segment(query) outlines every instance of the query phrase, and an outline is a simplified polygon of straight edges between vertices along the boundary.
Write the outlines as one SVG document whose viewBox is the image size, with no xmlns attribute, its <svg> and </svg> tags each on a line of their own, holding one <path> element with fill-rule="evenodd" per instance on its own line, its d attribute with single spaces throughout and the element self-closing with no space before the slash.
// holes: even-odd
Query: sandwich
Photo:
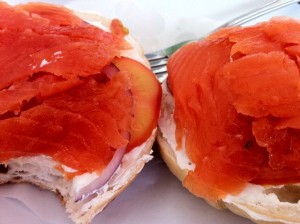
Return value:
<svg viewBox="0 0 300 224">
<path fill-rule="evenodd" d="M 27 182 L 54 192 L 60 196 L 68 214 L 75 223 L 90 223 L 94 216 L 127 187 L 151 158 L 152 145 L 155 140 L 161 100 L 161 86 L 149 68 L 149 64 L 143 54 L 142 47 L 130 36 L 127 28 L 117 19 L 110 20 L 98 15 L 84 12 L 74 12 L 61 6 L 39 3 L 31 3 L 12 6 L 0 1 L 0 50 L 1 54 L 0 67 L 0 86 L 0 184 Z"/>
<path fill-rule="evenodd" d="M 191 193 L 205 200 L 212 206 L 222 209 L 226 208 L 257 223 L 285 223 L 294 224 L 299 223 L 300 217 L 299 203 L 300 197 L 300 83 L 299 71 L 300 45 L 300 21 L 293 18 L 283 17 L 274 17 L 268 21 L 245 27 L 228 27 L 215 32 L 204 39 L 185 45 L 171 56 L 168 63 L 168 79 L 163 84 L 163 94 L 158 139 L 161 155 L 170 169 Z"/>
</svg>

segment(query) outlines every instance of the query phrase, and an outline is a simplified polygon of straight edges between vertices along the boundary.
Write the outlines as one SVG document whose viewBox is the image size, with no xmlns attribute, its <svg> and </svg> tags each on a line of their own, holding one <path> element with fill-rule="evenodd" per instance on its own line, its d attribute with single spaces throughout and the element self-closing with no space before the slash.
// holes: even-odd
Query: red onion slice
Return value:
<svg viewBox="0 0 300 224">
<path fill-rule="evenodd" d="M 115 65 L 111 63 L 112 64 L 107 65 L 102 68 L 101 73 L 105 74 L 109 79 L 111 79 L 120 71 Z"/>
<path fill-rule="evenodd" d="M 119 166 L 125 153 L 126 149 L 126 147 L 122 147 L 124 148 L 117 149 L 112 159 L 105 169 L 103 171 L 99 177 L 90 183 L 86 186 L 82 188 L 77 192 L 76 193 L 75 202 L 80 201 L 85 199 L 94 193 L 99 189 L 105 184 L 107 183 L 107 182 L 115 172 Z"/>
<path fill-rule="evenodd" d="M 81 201 L 86 199 L 98 191 L 103 185 L 107 183 L 107 182 L 115 172 L 119 166 L 126 151 L 126 147 L 124 147 L 116 150 L 112 159 L 105 169 L 103 171 L 100 176 L 84 187 L 79 190 L 76 194 L 75 198 L 75 202 Z M 109 79 L 113 78 L 120 70 L 113 64 L 111 63 L 102 68 L 101 73 L 102 74 L 103 74 Z M 130 138 L 130 133 L 124 133 L 126 132 L 122 133 L 125 138 L 129 140 Z"/>
</svg>

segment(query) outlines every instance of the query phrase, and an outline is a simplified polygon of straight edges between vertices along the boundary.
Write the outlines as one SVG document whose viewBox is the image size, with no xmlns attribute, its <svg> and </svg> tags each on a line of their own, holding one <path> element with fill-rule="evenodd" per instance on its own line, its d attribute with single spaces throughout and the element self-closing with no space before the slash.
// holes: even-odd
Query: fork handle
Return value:
<svg viewBox="0 0 300 224">
<path fill-rule="evenodd" d="M 218 27 L 218 29 L 221 28 L 229 26 L 232 26 L 241 25 L 261 16 L 273 11 L 275 11 L 275 10 L 283 7 L 293 3 L 299 2 L 299 0 L 273 0 L 258 8 L 244 14 L 229 21 Z"/>
</svg>

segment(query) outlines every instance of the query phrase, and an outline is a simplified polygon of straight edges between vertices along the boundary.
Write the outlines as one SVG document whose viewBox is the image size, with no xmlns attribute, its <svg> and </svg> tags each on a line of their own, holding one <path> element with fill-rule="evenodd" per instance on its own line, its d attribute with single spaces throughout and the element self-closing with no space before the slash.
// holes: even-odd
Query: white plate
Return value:
<svg viewBox="0 0 300 224">
<path fill-rule="evenodd" d="M 63 4 L 75 10 L 96 11 L 110 18 L 119 17 L 129 29 L 131 33 L 144 47 L 146 52 L 157 50 L 183 40 L 195 38 L 204 34 L 218 25 L 248 10 L 256 7 L 266 1 L 254 0 L 214 0 L 204 1 L 198 0 L 174 1 L 164 0 L 157 1 L 149 0 L 96 0 L 49 0 L 45 2 Z M 179 182 L 168 170 L 160 158 L 156 156 L 145 168 L 131 185 L 100 214 L 95 217 L 92 223 L 116 224 L 114 223 L 131 224 L 141 223 L 146 224 L 159 224 L 166 223 L 171 224 L 194 223 L 250 224 L 252 222 L 226 211 L 219 211 L 207 205 L 204 201 L 193 196 L 183 188 Z M 51 193 L 26 184 L 6 185 L 0 187 L 0 224 L 8 223 L 19 224 L 23 223 L 40 224 L 60 223 L 71 224 L 57 197 Z M 297 11 L 300 7 L 295 4 L 255 21 L 256 22 L 274 15 L 288 15 L 297 17 Z M 25 2 L 20 0 L 10 0 L 9 3 L 14 4 Z"/>
</svg>

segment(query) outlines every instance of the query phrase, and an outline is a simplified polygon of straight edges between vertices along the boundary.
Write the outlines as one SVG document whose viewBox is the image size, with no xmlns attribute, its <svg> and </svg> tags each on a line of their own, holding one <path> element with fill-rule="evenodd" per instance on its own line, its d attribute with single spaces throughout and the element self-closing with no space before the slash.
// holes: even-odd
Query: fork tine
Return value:
<svg viewBox="0 0 300 224">
<path fill-rule="evenodd" d="M 151 60 L 149 61 L 151 66 L 151 68 L 159 67 L 164 66 L 166 65 L 168 61 L 168 57 L 164 57 L 164 58 L 157 59 L 155 60 Z"/>
<path fill-rule="evenodd" d="M 168 56 L 163 53 L 161 51 L 159 52 L 155 52 L 150 54 L 146 54 L 146 56 L 148 60 L 150 63 L 151 69 L 156 76 L 160 82 L 162 82 L 166 79 L 167 75 L 167 68 Z"/>
<path fill-rule="evenodd" d="M 165 58 L 166 56 L 165 52 L 163 51 L 155 51 L 157 52 L 153 52 L 145 54 L 145 55 L 149 62 L 150 61 L 159 60 Z"/>
<path fill-rule="evenodd" d="M 153 73 L 157 74 L 160 73 L 168 71 L 167 70 L 166 64 L 163 65 L 155 67 L 151 67 L 151 68 L 153 72 Z"/>
</svg>

